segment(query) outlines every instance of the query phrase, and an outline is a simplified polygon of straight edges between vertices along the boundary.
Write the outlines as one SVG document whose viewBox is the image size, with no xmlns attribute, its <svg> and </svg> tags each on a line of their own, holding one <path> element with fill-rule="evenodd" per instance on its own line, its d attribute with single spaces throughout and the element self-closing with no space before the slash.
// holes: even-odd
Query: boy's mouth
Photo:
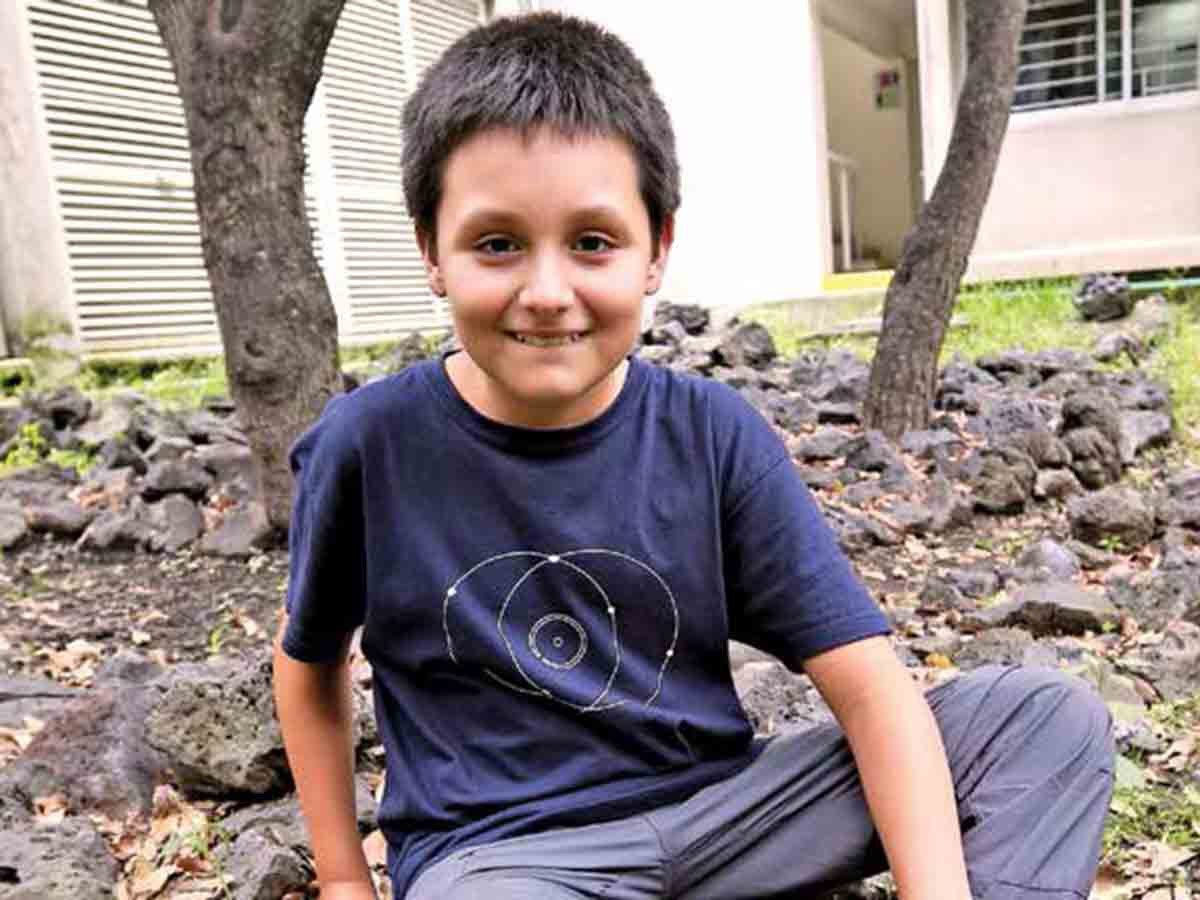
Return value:
<svg viewBox="0 0 1200 900">
<path fill-rule="evenodd" d="M 576 332 L 557 334 L 537 334 L 518 332 L 510 332 L 511 336 L 519 342 L 528 345 L 541 348 L 564 347 L 578 342 L 585 336 L 586 332 Z"/>
</svg>

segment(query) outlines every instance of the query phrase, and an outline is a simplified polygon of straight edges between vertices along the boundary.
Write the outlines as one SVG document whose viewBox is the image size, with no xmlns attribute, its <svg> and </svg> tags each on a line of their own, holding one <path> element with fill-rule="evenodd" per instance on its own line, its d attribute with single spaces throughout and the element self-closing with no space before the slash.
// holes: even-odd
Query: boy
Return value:
<svg viewBox="0 0 1200 900">
<path fill-rule="evenodd" d="M 670 121 L 638 59 L 616 38 L 580 20 L 542 14 L 491 22 L 460 39 L 429 72 L 405 109 L 404 189 L 433 291 L 447 297 L 462 350 L 339 398 L 293 449 L 297 481 L 288 612 L 276 654 L 277 705 L 325 899 L 373 896 L 355 828 L 345 657 L 351 631 L 362 624 L 362 647 L 373 666 L 377 716 L 388 759 L 381 819 L 396 896 L 412 898 L 746 898 L 808 896 L 890 866 L 903 898 L 1086 897 L 1111 787 L 1112 751 L 1104 705 L 1078 683 L 1048 672 L 985 670 L 921 695 L 888 645 L 886 620 L 858 583 L 772 429 L 727 387 L 646 365 L 633 356 L 644 296 L 658 290 L 673 238 L 679 179 Z M 812 676 L 838 723 L 757 744 L 732 687 L 727 651 L 730 637 L 758 645 Z"/>
</svg>

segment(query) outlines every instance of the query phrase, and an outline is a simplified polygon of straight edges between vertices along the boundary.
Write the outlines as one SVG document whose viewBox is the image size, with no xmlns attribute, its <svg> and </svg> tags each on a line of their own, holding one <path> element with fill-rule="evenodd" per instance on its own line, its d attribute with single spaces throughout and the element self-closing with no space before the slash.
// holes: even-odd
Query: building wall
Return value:
<svg viewBox="0 0 1200 900">
<path fill-rule="evenodd" d="M 977 277 L 1017 277 L 1200 264 L 1200 99 L 1195 94 L 1017 115 L 1012 118 L 972 259 L 971 274 Z"/>
<path fill-rule="evenodd" d="M 7 321 L 21 319 L 31 302 L 46 309 L 42 296 L 55 298 L 75 326 L 83 350 L 90 355 L 185 355 L 220 351 L 220 340 L 200 246 L 185 122 L 170 63 L 146 5 L 114 0 L 4 0 L 0 7 L 0 136 L 11 136 L 0 149 L 0 296 Z M 338 311 L 340 336 L 344 342 L 375 342 L 447 323 L 444 307 L 429 291 L 399 187 L 399 110 L 421 73 L 457 36 L 481 20 L 478 0 L 348 0 L 330 45 L 322 78 L 306 120 L 307 206 L 316 251 Z"/>
<path fill-rule="evenodd" d="M 72 292 L 61 217 L 54 190 L 46 133 L 33 70 L 33 53 L 24 0 L 0 5 L 0 357 L 10 352 L 24 353 L 26 338 L 38 337 L 37 332 L 63 329 L 71 332 L 63 347 L 73 346 L 75 325 Z"/>
<path fill-rule="evenodd" d="M 672 116 L 683 173 L 683 204 L 678 218 L 676 242 L 661 295 L 673 300 L 717 306 L 800 297 L 818 292 L 827 252 L 824 122 L 818 29 L 809 0 L 758 7 L 740 14 L 701 4 L 649 3 L 641 0 L 545 0 L 538 5 L 594 19 L 625 39 L 644 60 Z"/>
<path fill-rule="evenodd" d="M 914 85 L 908 83 L 906 67 L 901 59 L 883 59 L 828 28 L 822 28 L 829 148 L 850 157 L 858 164 L 853 213 L 857 237 L 863 246 L 879 250 L 886 264 L 893 264 L 898 257 L 903 237 L 913 222 L 912 179 L 907 105 Z M 894 68 L 901 72 L 904 100 L 899 108 L 875 109 L 874 81 L 877 72 Z"/>
</svg>

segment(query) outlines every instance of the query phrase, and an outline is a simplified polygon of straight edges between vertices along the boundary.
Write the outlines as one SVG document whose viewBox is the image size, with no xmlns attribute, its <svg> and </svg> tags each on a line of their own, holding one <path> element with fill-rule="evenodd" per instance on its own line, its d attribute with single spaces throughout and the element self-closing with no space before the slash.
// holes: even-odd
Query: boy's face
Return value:
<svg viewBox="0 0 1200 900">
<path fill-rule="evenodd" d="M 510 130 L 493 130 L 477 134 L 458 147 L 445 164 L 435 239 L 419 238 L 433 290 L 448 297 L 456 331 L 465 351 L 446 361 L 450 377 L 466 399 L 485 416 L 510 424 L 550 428 L 580 424 L 602 413 L 618 394 L 625 375 L 625 362 L 640 329 L 643 296 L 659 287 L 672 235 L 670 222 L 664 228 L 655 251 L 648 214 L 639 190 L 637 165 L 631 149 L 620 139 L 601 137 L 566 138 L 545 128 L 526 138 Z"/>
</svg>

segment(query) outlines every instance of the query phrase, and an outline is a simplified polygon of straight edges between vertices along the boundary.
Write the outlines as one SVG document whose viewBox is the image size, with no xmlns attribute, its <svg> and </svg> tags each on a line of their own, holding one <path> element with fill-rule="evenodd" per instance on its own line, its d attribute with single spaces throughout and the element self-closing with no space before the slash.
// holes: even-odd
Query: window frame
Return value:
<svg viewBox="0 0 1200 900">
<path fill-rule="evenodd" d="M 1135 78 L 1134 13 L 1133 0 L 1096 0 L 1094 16 L 1097 24 L 1092 40 L 1097 44 L 1097 51 L 1106 46 L 1110 36 L 1109 20 L 1116 11 L 1111 8 L 1119 4 L 1120 68 L 1120 97 L 1103 96 L 1077 102 L 1039 108 L 1019 108 L 1014 104 L 1011 109 L 1010 127 L 1019 127 L 1025 123 L 1030 127 L 1052 121 L 1127 115 L 1189 108 L 1200 106 L 1200 50 L 1197 51 L 1195 86 L 1178 90 L 1133 96 Z M 1097 52 L 1098 67 L 1093 79 L 1105 86 L 1114 74 L 1107 69 L 1107 52 Z M 965 0 L 957 4 L 961 19 L 965 20 Z M 963 55 L 965 59 L 965 34 L 961 34 Z M 1197 36 L 1200 41 L 1200 26 Z"/>
</svg>

